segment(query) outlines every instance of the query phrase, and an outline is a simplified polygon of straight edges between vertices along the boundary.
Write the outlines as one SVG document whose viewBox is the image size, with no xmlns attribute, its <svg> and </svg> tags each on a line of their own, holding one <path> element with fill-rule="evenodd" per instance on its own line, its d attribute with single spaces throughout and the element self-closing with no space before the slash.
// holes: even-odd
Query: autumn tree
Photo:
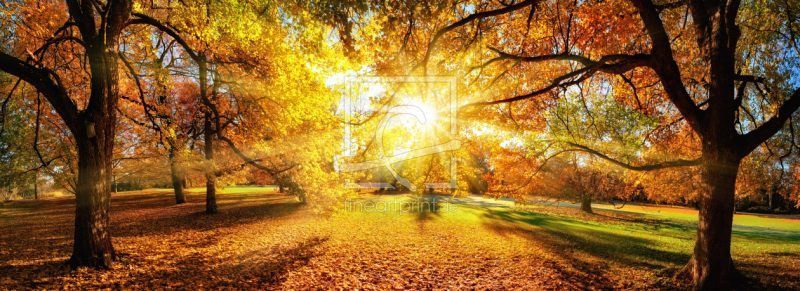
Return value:
<svg viewBox="0 0 800 291">
<path fill-rule="evenodd" d="M 108 233 L 111 174 L 111 161 L 113 153 L 116 119 L 116 106 L 119 98 L 117 57 L 122 32 L 129 20 L 132 2 L 122 0 L 99 4 L 88 1 L 67 1 L 63 3 L 38 3 L 32 6 L 46 11 L 39 11 L 9 20 L 17 25 L 14 36 L 7 39 L 19 45 L 8 51 L 0 52 L 0 69 L 9 73 L 36 87 L 65 123 L 76 142 L 78 154 L 78 171 L 74 248 L 72 256 L 69 261 L 70 265 L 110 266 L 116 256 Z M 77 65 L 61 58 L 52 58 L 60 52 L 59 48 L 76 49 L 78 59 L 86 60 L 86 69 L 83 73 Z M 22 22 L 53 23 L 59 24 L 37 27 L 40 31 L 24 31 Z M 13 1 L 5 5 L 14 5 L 13 9 L 19 11 L 31 3 Z M 31 39 L 29 44 L 20 40 L 35 35 L 48 35 L 43 39 Z M 68 87 L 74 82 L 81 82 L 84 77 L 88 82 L 83 86 Z"/>
<path fill-rule="evenodd" d="M 181 58 L 180 46 L 163 33 L 155 33 L 156 42 L 152 44 L 145 43 L 132 47 L 122 59 L 126 69 L 126 75 L 135 95 L 121 97 L 127 101 L 121 110 L 124 120 L 137 126 L 131 130 L 138 133 L 131 139 L 137 139 L 136 144 L 140 147 L 139 151 L 146 152 L 150 155 L 163 149 L 169 165 L 169 173 L 177 204 L 186 203 L 184 188 L 186 171 L 191 158 L 191 151 L 202 132 L 198 125 L 200 112 L 195 109 L 198 89 L 193 79 L 189 78 L 196 69 L 192 66 L 186 66 L 186 61 Z M 146 140 L 154 140 L 158 143 L 147 143 Z M 133 63 L 141 64 L 134 68 Z M 181 72 L 174 75 L 169 72 Z"/>
<path fill-rule="evenodd" d="M 183 67 L 197 84 L 199 93 L 194 99 L 202 117 L 196 120 L 203 125 L 194 132 L 202 134 L 202 143 L 205 160 L 200 166 L 206 177 L 206 213 L 217 213 L 216 196 L 216 179 L 251 166 L 265 172 L 275 178 L 283 178 L 307 156 L 290 153 L 308 142 L 295 136 L 309 136 L 312 132 L 331 129 L 333 112 L 329 111 L 333 96 L 318 77 L 337 67 L 323 68 L 326 63 L 337 63 L 336 59 L 340 57 L 331 47 L 323 33 L 325 29 L 301 10 L 276 5 L 266 0 L 246 3 L 215 2 L 186 4 L 169 2 L 153 4 L 153 10 L 160 5 L 172 8 L 167 12 L 148 15 L 135 13 L 136 18 L 132 23 L 151 26 L 150 32 L 172 45 L 184 59 Z"/>
</svg>

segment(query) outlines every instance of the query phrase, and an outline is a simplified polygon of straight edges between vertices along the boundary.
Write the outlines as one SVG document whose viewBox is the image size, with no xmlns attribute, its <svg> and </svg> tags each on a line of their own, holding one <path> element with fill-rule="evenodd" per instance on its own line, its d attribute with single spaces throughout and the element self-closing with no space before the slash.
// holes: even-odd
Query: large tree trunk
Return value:
<svg viewBox="0 0 800 291">
<path fill-rule="evenodd" d="M 731 245 L 732 221 L 735 208 L 735 187 L 738 168 L 743 155 L 740 137 L 735 126 L 737 118 L 738 104 L 734 80 L 736 59 L 735 54 L 736 46 L 740 33 L 735 23 L 727 23 L 735 20 L 739 4 L 720 2 L 703 8 L 710 10 L 707 25 L 698 39 L 701 55 L 708 65 L 708 106 L 702 114 L 703 127 L 699 128 L 702 144 L 702 178 L 704 186 L 700 199 L 699 219 L 697 229 L 697 236 L 692 257 L 681 273 L 691 276 L 695 290 L 730 290 L 742 283 L 743 276 L 735 269 L 730 253 Z"/>
<path fill-rule="evenodd" d="M 171 152 L 169 156 L 170 161 L 171 177 L 176 200 L 176 204 L 182 204 L 186 202 L 186 201 L 183 189 L 184 185 L 183 184 L 183 176 L 179 170 L 177 165 L 177 161 L 175 159 L 175 155 Z"/>
<path fill-rule="evenodd" d="M 110 221 L 109 217 L 110 197 L 110 154 L 97 148 L 97 144 L 88 138 L 81 138 L 78 144 L 78 152 L 79 156 L 78 165 L 79 170 L 76 197 L 76 207 L 75 230 L 73 254 L 67 264 L 74 266 L 110 267 L 115 258 L 115 254 L 108 229 Z"/>
<path fill-rule="evenodd" d="M 78 179 L 76 195 L 76 211 L 74 244 L 73 253 L 67 264 L 74 266 L 110 267 L 116 257 L 109 232 L 109 214 L 112 177 L 112 162 L 116 120 L 116 108 L 118 96 L 117 52 L 115 43 L 109 43 L 102 39 L 96 39 L 87 50 L 88 58 L 92 74 L 90 102 L 86 109 L 79 114 L 75 135 L 78 152 Z"/>
<path fill-rule="evenodd" d="M 587 213 L 593 213 L 591 205 L 592 201 L 591 196 L 587 195 L 585 195 L 581 197 L 581 210 Z"/>
<path fill-rule="evenodd" d="M 694 252 L 690 261 L 678 275 L 691 277 L 696 290 L 730 290 L 742 283 L 744 278 L 735 268 L 730 254 L 732 225 L 734 206 L 735 185 L 740 159 L 732 154 L 728 154 L 720 150 L 706 150 L 704 154 L 705 162 L 703 166 L 702 177 L 706 188 L 700 199 L 699 219 Z"/>
</svg>

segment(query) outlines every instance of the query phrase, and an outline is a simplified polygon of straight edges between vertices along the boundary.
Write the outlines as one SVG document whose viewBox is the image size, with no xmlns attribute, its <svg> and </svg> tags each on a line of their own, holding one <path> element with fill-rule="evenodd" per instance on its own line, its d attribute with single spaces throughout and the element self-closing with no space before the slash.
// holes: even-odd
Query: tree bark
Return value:
<svg viewBox="0 0 800 291">
<path fill-rule="evenodd" d="M 773 210 L 773 195 L 774 191 L 770 191 L 768 197 L 769 201 L 768 202 L 768 206 L 770 211 Z"/>
<path fill-rule="evenodd" d="M 581 210 L 587 213 L 593 213 L 591 205 L 592 201 L 591 197 L 587 195 L 581 197 Z"/>
<path fill-rule="evenodd" d="M 109 214 L 112 177 L 112 161 L 116 122 L 116 103 L 118 99 L 118 84 L 116 44 L 110 44 L 98 37 L 87 50 L 88 58 L 92 74 L 91 81 L 90 103 L 85 110 L 79 113 L 75 136 L 78 152 L 78 179 L 76 195 L 76 207 L 75 230 L 73 254 L 67 263 L 73 267 L 82 266 L 102 267 L 107 268 L 111 266 L 116 257 L 109 232 L 110 219 Z"/>
<path fill-rule="evenodd" d="M 109 217 L 110 197 L 110 153 L 102 152 L 91 139 L 85 137 L 79 138 L 78 149 L 79 157 L 78 164 L 79 170 L 76 197 L 76 207 L 75 230 L 73 254 L 67 263 L 73 267 L 81 266 L 104 267 L 110 267 L 116 256 L 108 230 L 110 221 Z"/>
<path fill-rule="evenodd" d="M 183 189 L 184 185 L 183 184 L 183 176 L 180 172 L 178 168 L 174 153 L 170 153 L 169 158 L 170 158 L 171 178 L 175 195 L 176 200 L 176 204 L 182 204 L 186 202 L 186 201 Z"/>
<path fill-rule="evenodd" d="M 38 200 L 38 170 L 34 172 L 34 197 L 37 201 Z"/>
<path fill-rule="evenodd" d="M 206 177 L 207 181 L 206 186 L 206 213 L 211 214 L 217 213 L 218 209 L 216 201 L 216 189 L 215 184 L 216 176 L 213 171 L 213 169 L 207 169 Z M 206 113 L 206 118 L 204 123 L 205 131 L 204 135 L 205 141 L 205 157 L 208 163 L 213 164 L 213 136 L 210 117 L 210 113 Z"/>
<path fill-rule="evenodd" d="M 734 201 L 735 185 L 740 159 L 734 154 L 718 149 L 705 149 L 704 154 L 705 161 L 703 165 L 702 178 L 706 188 L 700 199 L 699 219 L 697 229 L 697 235 L 693 255 L 689 262 L 678 275 L 692 278 L 695 290 L 730 290 L 742 283 L 745 278 L 735 268 L 730 254 L 731 244 L 732 222 L 734 210 Z"/>
<path fill-rule="evenodd" d="M 216 178 L 214 166 L 214 162 L 213 141 L 215 130 L 212 124 L 214 118 L 210 102 L 207 95 L 207 69 L 205 60 L 203 59 L 206 57 L 201 55 L 200 61 L 198 61 L 199 73 L 200 92 L 201 98 L 205 104 L 204 123 L 204 138 L 205 146 L 204 148 L 206 161 L 211 169 L 207 169 L 205 175 L 207 180 L 206 185 L 206 213 L 211 214 L 217 213 L 218 209 L 216 199 L 216 191 L 215 182 Z"/>
</svg>

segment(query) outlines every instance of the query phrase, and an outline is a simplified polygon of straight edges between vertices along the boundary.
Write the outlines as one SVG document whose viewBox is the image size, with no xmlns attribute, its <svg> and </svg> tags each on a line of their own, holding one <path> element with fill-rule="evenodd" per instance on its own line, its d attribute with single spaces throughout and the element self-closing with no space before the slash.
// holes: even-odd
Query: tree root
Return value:
<svg viewBox="0 0 800 291">
<path fill-rule="evenodd" d="M 673 276 L 677 280 L 691 281 L 694 290 L 740 290 L 747 289 L 747 286 L 751 283 L 749 279 L 736 269 L 731 258 L 727 266 L 723 267 L 724 269 L 712 274 L 711 266 L 698 266 L 697 261 L 693 255 L 689 262 Z"/>
</svg>

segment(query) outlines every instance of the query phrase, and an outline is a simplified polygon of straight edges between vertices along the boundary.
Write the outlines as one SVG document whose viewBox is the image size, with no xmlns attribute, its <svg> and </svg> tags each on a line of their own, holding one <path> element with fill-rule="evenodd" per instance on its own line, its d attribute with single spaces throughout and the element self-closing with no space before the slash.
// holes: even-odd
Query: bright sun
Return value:
<svg viewBox="0 0 800 291">
<path fill-rule="evenodd" d="M 434 123 L 438 117 L 435 109 L 430 106 L 422 104 L 418 104 L 420 105 L 415 105 L 420 108 L 424 114 L 425 118 L 425 123 L 426 125 L 430 125 Z"/>
</svg>

